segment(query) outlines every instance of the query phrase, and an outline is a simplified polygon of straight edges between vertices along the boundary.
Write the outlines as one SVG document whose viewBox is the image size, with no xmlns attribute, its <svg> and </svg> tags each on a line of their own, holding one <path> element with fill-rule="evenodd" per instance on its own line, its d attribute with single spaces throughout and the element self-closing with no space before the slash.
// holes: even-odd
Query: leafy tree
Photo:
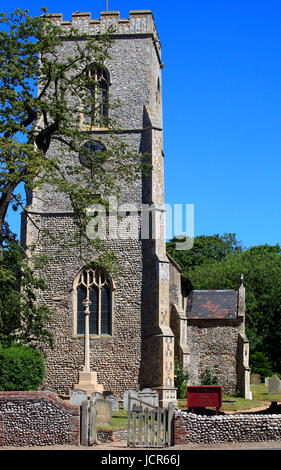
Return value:
<svg viewBox="0 0 281 470">
<path fill-rule="evenodd" d="M 87 243 L 90 247 L 95 248 L 101 263 L 109 265 L 112 261 L 112 254 L 106 251 L 98 238 L 92 239 L 87 236 L 88 213 L 86 209 L 95 201 L 92 194 L 100 192 L 105 198 L 97 201 L 106 205 L 105 197 L 113 193 L 118 194 L 120 185 L 132 180 L 137 173 L 147 168 L 144 156 L 128 150 L 121 138 L 117 139 L 111 131 L 116 130 L 116 124 L 108 119 L 106 123 L 109 130 L 106 145 L 106 150 L 91 152 L 91 147 L 84 148 L 85 141 L 94 142 L 94 133 L 86 132 L 80 122 L 82 113 L 89 121 L 94 116 L 103 119 L 101 109 L 104 104 L 97 97 L 97 93 L 88 93 L 92 89 L 99 89 L 100 84 L 96 75 L 88 72 L 93 64 L 102 68 L 106 59 L 110 58 L 111 36 L 112 31 L 94 36 L 83 34 L 73 27 L 65 29 L 58 27 L 46 10 L 42 16 L 31 17 L 28 11 L 18 9 L 9 15 L 0 13 L 0 281 L 1 285 L 0 300 L 0 332 L 2 340 L 16 336 L 27 342 L 36 337 L 48 339 L 45 327 L 49 313 L 44 306 L 36 307 L 36 293 L 43 287 L 42 280 L 37 278 L 6 227 L 5 219 L 10 205 L 15 211 L 20 207 L 25 210 L 23 201 L 18 189 L 20 184 L 24 184 L 27 191 L 47 185 L 51 192 L 58 192 L 65 198 L 73 212 L 76 229 L 72 242 Z M 82 149 L 88 162 L 87 168 L 78 164 L 63 165 L 66 154 L 77 155 Z M 58 54 L 59 50 L 67 45 L 70 39 L 75 45 L 71 54 Z M 60 146 L 61 154 L 60 159 L 48 151 L 53 144 Z M 38 228 L 38 242 L 49 232 Z M 35 267 L 36 261 L 33 254 L 31 263 Z M 66 249 L 66 240 L 59 240 Z M 27 211 L 27 217 L 33 218 Z"/>
<path fill-rule="evenodd" d="M 263 381 L 265 377 L 268 377 L 273 375 L 272 368 L 270 361 L 266 354 L 262 353 L 264 352 L 257 351 L 257 352 L 252 353 L 250 357 L 250 362 L 251 372 L 252 374 L 256 373 L 261 375 L 261 378 Z"/>
<path fill-rule="evenodd" d="M 177 250 L 176 245 L 177 241 L 175 237 L 167 243 L 167 251 L 178 263 L 182 267 L 184 274 L 188 274 L 189 270 L 195 267 L 195 266 L 204 265 L 220 260 L 225 259 L 232 254 L 242 252 L 242 248 L 241 243 L 236 240 L 235 234 L 229 234 L 231 233 L 220 236 L 217 234 L 210 236 L 201 235 L 194 238 L 194 242 L 193 247 L 189 250 Z"/>
<path fill-rule="evenodd" d="M 45 344 L 52 347 L 52 336 L 47 327 L 47 323 L 51 317 L 51 313 L 47 307 L 36 302 L 36 294 L 44 290 L 46 286 L 44 280 L 37 277 L 29 265 L 27 256 L 11 233 L 4 248 L 2 267 L 0 271 L 0 342 L 3 346 L 10 347 L 14 342 L 18 342 L 34 346 L 40 347 Z M 37 258 L 35 265 L 36 267 L 42 264 L 44 260 Z M 5 231 L 8 230 L 6 226 Z"/>
<path fill-rule="evenodd" d="M 91 152 L 91 146 L 84 148 L 85 141 L 94 142 L 95 136 L 90 132 L 86 133 L 80 121 L 82 115 L 91 120 L 93 115 L 102 117 L 101 108 L 103 104 L 96 93 L 88 93 L 92 89 L 99 89 L 100 83 L 96 75 L 88 72 L 92 65 L 103 67 L 105 60 L 109 58 L 111 43 L 110 35 L 112 31 L 94 36 L 83 34 L 73 27 L 59 28 L 47 12 L 41 16 L 32 17 L 25 11 L 18 9 L 9 16 L 4 13 L 0 13 L 0 250 L 3 250 L 3 226 L 10 203 L 15 210 L 22 202 L 16 190 L 20 183 L 24 183 L 27 189 L 39 188 L 44 184 L 49 184 L 52 191 L 58 191 L 65 195 L 74 213 L 79 236 L 92 243 L 87 237 L 86 230 L 88 220 L 86 210 L 93 201 L 93 193 L 101 192 L 105 196 L 120 189 L 120 182 L 132 180 L 137 172 L 146 167 L 142 157 L 136 152 L 129 151 L 122 139 L 116 139 L 110 131 L 106 144 L 106 151 Z M 83 150 L 89 163 L 88 169 L 78 164 L 63 166 L 61 161 L 67 152 L 76 153 Z M 47 153 L 54 141 L 61 146 L 62 159 L 55 157 Z M 75 46 L 70 54 L 62 54 L 58 51 L 67 44 L 70 39 Z M 109 131 L 116 130 L 116 124 L 107 118 L 106 124 Z"/>
<path fill-rule="evenodd" d="M 246 331 L 250 344 L 250 350 L 253 355 L 258 352 L 262 353 L 270 360 L 273 370 L 281 371 L 280 359 L 281 355 L 281 250 L 279 244 L 272 246 L 267 244 L 253 247 L 246 249 L 237 244 L 234 238 L 223 235 L 218 245 L 225 245 L 225 249 L 220 249 L 220 255 L 215 257 L 213 249 L 207 241 L 208 237 L 199 237 L 200 245 L 204 239 L 207 243 L 202 248 L 202 261 L 196 251 L 197 239 L 195 238 L 194 248 L 195 253 L 186 254 L 187 264 L 184 264 L 185 257 L 180 261 L 180 251 L 174 251 L 172 255 L 181 266 L 185 274 L 191 282 L 194 289 L 238 289 L 241 284 L 241 274 L 244 273 L 244 283 L 246 290 Z M 216 234 L 214 240 L 218 240 Z M 232 241 L 229 246 L 230 238 Z"/>
</svg>

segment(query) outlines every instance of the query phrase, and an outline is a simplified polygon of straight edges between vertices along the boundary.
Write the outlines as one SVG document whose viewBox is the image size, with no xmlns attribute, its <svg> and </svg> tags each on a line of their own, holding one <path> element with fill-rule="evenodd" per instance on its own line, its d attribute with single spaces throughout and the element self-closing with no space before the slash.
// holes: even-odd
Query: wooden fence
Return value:
<svg viewBox="0 0 281 470">
<path fill-rule="evenodd" d="M 141 403 L 137 406 L 135 402 L 131 408 L 131 402 L 129 396 L 128 407 L 127 442 L 127 447 L 164 447 L 172 445 L 173 437 L 172 433 L 173 429 L 172 425 L 174 413 L 174 407 L 172 404 L 167 408 L 162 408 L 156 407 L 135 397 L 132 399 Z M 84 401 L 81 406 L 81 445 L 86 446 L 98 443 L 97 436 L 97 399 Z"/>
<path fill-rule="evenodd" d="M 137 400 L 140 404 L 139 406 L 135 404 L 131 407 L 129 397 L 128 416 L 127 439 L 127 447 L 161 447 L 170 446 L 172 443 L 172 423 L 174 412 L 174 406 L 172 405 L 167 408 L 159 408 L 145 402 L 135 397 L 133 401 Z"/>
</svg>

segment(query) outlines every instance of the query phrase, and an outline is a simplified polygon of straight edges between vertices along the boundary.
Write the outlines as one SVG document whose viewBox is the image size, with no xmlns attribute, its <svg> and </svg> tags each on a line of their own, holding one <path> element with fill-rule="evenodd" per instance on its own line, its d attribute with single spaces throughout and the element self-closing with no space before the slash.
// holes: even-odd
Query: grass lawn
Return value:
<svg viewBox="0 0 281 470">
<path fill-rule="evenodd" d="M 251 384 L 251 388 L 253 400 L 248 400 L 240 397 L 234 396 L 229 396 L 223 395 L 223 400 L 235 400 L 235 404 L 223 403 L 220 411 L 236 411 L 270 405 L 269 404 L 273 401 L 281 402 L 281 392 L 277 395 L 268 395 L 268 387 L 264 385 L 255 385 Z M 118 430 L 127 429 L 127 411 L 120 407 L 118 413 L 113 411 L 111 426 L 102 426 L 98 427 L 98 430 Z M 178 399 L 178 407 L 183 410 L 186 410 L 186 400 Z"/>
<path fill-rule="evenodd" d="M 112 415 L 111 426 L 99 426 L 98 425 L 97 430 L 118 430 L 127 429 L 127 410 L 123 410 L 125 409 L 119 407 L 119 412 L 112 412 Z"/>
</svg>

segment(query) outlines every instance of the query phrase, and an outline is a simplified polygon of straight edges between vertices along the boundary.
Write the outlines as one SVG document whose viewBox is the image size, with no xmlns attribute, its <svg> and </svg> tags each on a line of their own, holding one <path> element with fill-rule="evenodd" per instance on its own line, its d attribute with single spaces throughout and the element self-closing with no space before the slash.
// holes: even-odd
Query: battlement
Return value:
<svg viewBox="0 0 281 470">
<path fill-rule="evenodd" d="M 129 12 L 129 19 L 121 19 L 119 11 L 113 11 L 101 12 L 100 19 L 91 19 L 91 12 L 76 12 L 72 14 L 72 21 L 63 21 L 63 14 L 49 14 L 57 24 L 57 25 L 66 28 L 72 26 L 78 29 L 79 33 L 86 33 L 84 34 L 94 35 L 106 32 L 109 28 L 113 28 L 115 34 L 119 35 L 142 34 L 152 34 L 156 40 L 159 40 L 151 10 L 135 10 Z"/>
</svg>

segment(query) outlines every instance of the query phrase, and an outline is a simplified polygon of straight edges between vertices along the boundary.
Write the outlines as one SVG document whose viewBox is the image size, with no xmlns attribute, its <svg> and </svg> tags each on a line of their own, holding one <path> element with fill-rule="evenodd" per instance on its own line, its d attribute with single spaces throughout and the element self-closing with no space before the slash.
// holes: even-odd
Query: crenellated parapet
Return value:
<svg viewBox="0 0 281 470">
<path fill-rule="evenodd" d="M 115 34 L 152 34 L 156 40 L 159 40 L 152 13 L 150 10 L 137 10 L 129 12 L 129 19 L 121 19 L 118 11 L 101 12 L 100 19 L 91 19 L 91 12 L 76 12 L 72 14 L 72 21 L 67 21 L 63 20 L 63 16 L 61 13 L 57 14 L 49 14 L 55 22 L 56 20 L 57 25 L 66 28 L 72 26 L 78 29 L 80 33 L 83 33 L 93 35 L 106 32 L 109 28 L 113 28 Z"/>
<path fill-rule="evenodd" d="M 161 59 L 161 46 L 151 10 L 133 10 L 129 12 L 129 19 L 124 19 L 120 18 L 120 12 L 114 11 L 100 12 L 100 19 L 91 19 L 91 12 L 78 12 L 72 13 L 72 20 L 67 21 L 63 19 L 62 13 L 54 14 L 56 13 L 48 14 L 56 23 L 60 27 L 64 29 L 72 27 L 76 28 L 80 34 L 95 35 L 102 34 L 111 29 L 113 30 L 113 35 L 148 35 L 152 37 L 159 59 Z"/>
</svg>

